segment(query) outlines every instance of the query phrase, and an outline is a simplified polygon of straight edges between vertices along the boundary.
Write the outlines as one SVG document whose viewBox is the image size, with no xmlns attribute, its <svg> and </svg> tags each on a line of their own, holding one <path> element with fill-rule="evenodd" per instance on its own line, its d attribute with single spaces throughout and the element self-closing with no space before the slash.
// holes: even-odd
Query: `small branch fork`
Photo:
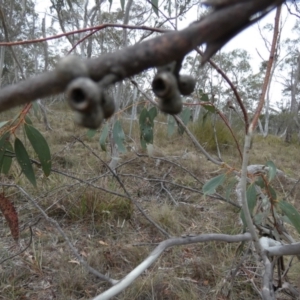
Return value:
<svg viewBox="0 0 300 300">
<path fill-rule="evenodd" d="M 101 55 L 99 58 L 85 60 L 85 64 L 87 68 L 90 78 L 95 81 L 99 81 L 110 74 L 116 75 L 116 81 L 120 81 L 126 78 L 137 74 L 149 68 L 160 66 L 182 59 L 185 55 L 193 50 L 199 45 L 206 43 L 208 47 L 208 51 L 220 49 L 224 44 L 224 40 L 227 41 L 236 34 L 263 16 L 273 8 L 282 4 L 284 0 L 250 0 L 237 3 L 216 9 L 211 14 L 192 24 L 184 30 L 170 32 L 161 36 L 121 50 L 114 53 Z M 73 78 L 69 76 L 61 76 L 57 70 L 44 73 L 13 85 L 8 86 L 2 89 L 0 95 L 0 111 L 6 110 L 15 106 L 24 104 L 35 100 L 41 98 L 60 93 L 64 91 Z M 204 53 L 207 61 L 211 55 Z"/>
</svg>

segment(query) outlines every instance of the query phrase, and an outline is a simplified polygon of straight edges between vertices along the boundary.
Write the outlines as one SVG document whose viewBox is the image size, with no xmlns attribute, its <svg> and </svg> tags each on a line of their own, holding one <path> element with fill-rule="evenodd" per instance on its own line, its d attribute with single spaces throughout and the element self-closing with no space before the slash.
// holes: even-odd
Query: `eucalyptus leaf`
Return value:
<svg viewBox="0 0 300 300">
<path fill-rule="evenodd" d="M 43 172 L 48 177 L 51 171 L 51 156 L 49 147 L 47 142 L 41 133 L 35 128 L 29 125 L 25 124 L 24 126 L 26 135 L 38 157 L 42 167 Z"/>
<path fill-rule="evenodd" d="M 268 168 L 268 181 L 270 182 L 275 178 L 277 171 L 277 169 L 275 165 L 272 161 L 268 161 L 266 164 L 266 165 Z"/>
<path fill-rule="evenodd" d="M 158 0 L 151 0 L 152 8 L 156 15 L 159 16 L 158 4 Z"/>
<path fill-rule="evenodd" d="M 175 121 L 174 117 L 169 115 L 168 118 L 168 125 L 167 129 L 168 137 L 172 136 L 174 134 L 175 130 Z"/>
<path fill-rule="evenodd" d="M 282 211 L 288 218 L 293 225 L 299 234 L 300 232 L 300 215 L 299 213 L 293 205 L 283 200 L 282 199 L 279 203 L 279 206 Z"/>
<path fill-rule="evenodd" d="M 107 122 L 103 128 L 102 133 L 101 133 L 99 142 L 102 150 L 105 151 L 107 151 L 106 146 L 106 141 L 108 134 L 108 125 Z"/>
<path fill-rule="evenodd" d="M 33 168 L 28 154 L 22 142 L 17 137 L 15 140 L 14 147 L 17 160 L 20 166 L 22 171 L 29 181 L 36 187 L 36 180 Z"/>
<path fill-rule="evenodd" d="M 11 143 L 8 141 L 6 141 L 5 146 L 6 150 L 1 162 L 1 172 L 7 175 L 10 169 L 12 162 L 13 151 L 13 147 Z"/>
<path fill-rule="evenodd" d="M 124 145 L 125 135 L 120 122 L 121 121 L 117 120 L 114 125 L 113 128 L 113 137 L 114 141 L 117 145 L 120 152 L 126 152 L 125 146 Z"/>
<path fill-rule="evenodd" d="M 225 174 L 221 174 L 211 179 L 207 182 L 204 185 L 202 189 L 205 196 L 206 195 L 211 195 L 215 193 L 216 192 L 216 188 L 221 185 L 224 181 L 226 177 L 226 175 Z"/>
</svg>

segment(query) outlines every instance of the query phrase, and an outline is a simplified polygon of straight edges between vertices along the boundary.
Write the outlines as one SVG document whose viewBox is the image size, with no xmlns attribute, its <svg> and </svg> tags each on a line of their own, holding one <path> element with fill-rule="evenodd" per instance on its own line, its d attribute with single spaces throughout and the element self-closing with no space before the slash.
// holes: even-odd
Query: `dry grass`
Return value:
<svg viewBox="0 0 300 300">
<path fill-rule="evenodd" d="M 100 272 L 119 280 L 128 273 L 150 253 L 158 242 L 166 238 L 143 217 L 130 200 L 104 191 L 100 188 L 124 195 L 123 190 L 101 161 L 73 137 L 79 137 L 100 156 L 103 161 L 109 162 L 110 155 L 101 151 L 99 143 L 100 129 L 93 139 L 88 138 L 85 130 L 73 124 L 71 112 L 62 104 L 52 107 L 49 116 L 53 131 L 46 133 L 42 124 L 33 119 L 50 144 L 53 158 L 53 168 L 66 174 L 52 172 L 49 178 L 43 178 L 40 170 L 36 169 L 38 180 L 38 189 L 34 189 L 20 173 L 18 166 L 14 164 L 9 179 L 2 176 L 2 180 L 16 182 L 24 187 L 53 219 L 57 220 L 78 251 L 89 264 Z M 236 234 L 242 232 L 237 209 L 228 204 L 202 195 L 184 188 L 189 186 L 201 192 L 202 182 L 217 175 L 215 166 L 198 153 L 186 135 L 167 136 L 165 116 L 160 116 L 155 128 L 154 156 L 160 156 L 160 160 L 146 155 L 138 156 L 133 152 L 122 153 L 118 173 L 128 192 L 150 217 L 173 236 L 192 233 L 219 233 Z M 66 243 L 51 224 L 42 219 L 33 228 L 33 242 L 26 252 L 0 265 L 0 299 L 90 299 L 110 286 L 91 275 L 79 264 Z M 225 299 L 225 287 L 224 280 L 240 257 L 239 244 L 211 243 L 169 248 L 152 267 L 146 271 L 127 289 L 115 299 L 184 299 Z M 297 161 L 299 145 L 286 145 L 275 137 L 262 138 L 256 137 L 250 162 L 264 164 L 268 160 L 273 160 L 279 168 L 294 178 L 298 177 Z M 19 214 L 22 246 L 28 243 L 30 234 L 27 223 L 33 223 L 41 217 L 30 201 L 16 190 L 5 188 L 5 194 L 14 202 Z M 250 281 L 251 276 L 245 268 L 253 263 L 248 259 L 230 289 L 232 299 L 258 299 Z M 1 227 L 0 255 L 1 259 L 18 252 L 4 219 L 0 215 Z M 223 159 L 236 167 L 241 164 L 226 132 L 226 145 L 222 149 Z M 138 126 L 135 122 L 131 138 L 126 141 L 129 150 L 133 148 L 139 153 L 147 154 L 140 148 Z M 295 261 L 290 275 L 294 283 L 299 281 L 299 264 Z M 197 176 L 198 181 L 186 172 L 168 161 L 176 162 Z M 277 184 L 283 194 L 292 187 L 286 182 Z M 300 190 L 296 187 L 291 200 L 300 208 L 296 203 Z M 164 188 L 167 188 L 179 205 L 175 206 Z M 129 133 L 129 123 L 123 120 L 124 132 Z M 165 180 L 178 184 L 165 183 L 163 187 L 160 181 L 165 175 Z M 86 182 L 81 183 L 66 175 L 72 175 Z M 208 137 L 202 134 L 201 138 L 209 141 Z M 200 132 L 200 128 L 193 128 L 194 132 Z M 87 182 L 93 183 L 96 187 L 91 187 Z"/>
</svg>

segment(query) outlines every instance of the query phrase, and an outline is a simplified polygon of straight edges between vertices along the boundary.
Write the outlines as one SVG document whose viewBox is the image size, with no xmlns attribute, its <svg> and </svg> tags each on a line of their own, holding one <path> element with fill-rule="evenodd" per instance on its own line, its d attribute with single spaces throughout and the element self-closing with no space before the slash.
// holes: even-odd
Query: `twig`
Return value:
<svg viewBox="0 0 300 300">
<path fill-rule="evenodd" d="M 11 256 L 6 258 L 1 261 L 0 260 L 0 265 L 4 263 L 4 262 L 13 258 L 21 254 L 27 250 L 31 244 L 32 242 L 33 233 L 32 228 L 33 227 L 29 226 L 30 232 L 30 239 L 26 247 L 19 252 Z"/>
<path fill-rule="evenodd" d="M 114 286 L 98 296 L 93 299 L 96 300 L 105 300 L 110 299 L 118 294 L 131 284 L 136 278 L 140 275 L 159 258 L 160 255 L 167 249 L 174 246 L 184 245 L 197 243 L 211 241 L 234 242 L 238 242 L 247 241 L 251 240 L 251 236 L 248 232 L 243 234 L 234 235 L 218 234 L 206 234 L 195 236 L 188 236 L 180 238 L 174 238 L 166 240 L 160 243 L 150 254 L 143 262 L 134 269 Z"/>
<path fill-rule="evenodd" d="M 0 183 L 0 185 L 5 186 L 13 187 L 19 189 L 33 204 L 41 213 L 47 221 L 53 225 L 59 232 L 65 240 L 67 243 L 69 247 L 78 260 L 88 271 L 102 280 L 108 282 L 113 285 L 117 283 L 118 281 L 108 277 L 100 273 L 95 269 L 90 266 L 81 256 L 73 245 L 68 237 L 60 226 L 57 221 L 51 218 L 47 215 L 42 207 L 20 186 L 14 184 L 10 184 Z"/>
<path fill-rule="evenodd" d="M 110 167 L 107 163 L 100 158 L 95 152 L 80 139 L 75 137 L 82 145 L 91 151 L 91 153 L 101 161 L 107 168 L 116 179 L 125 193 L 127 197 L 138 209 L 147 220 L 153 225 L 162 233 L 166 236 L 170 238 L 171 237 L 169 233 L 167 232 L 160 226 L 155 222 L 147 215 L 139 204 L 131 197 L 120 178 Z"/>
</svg>

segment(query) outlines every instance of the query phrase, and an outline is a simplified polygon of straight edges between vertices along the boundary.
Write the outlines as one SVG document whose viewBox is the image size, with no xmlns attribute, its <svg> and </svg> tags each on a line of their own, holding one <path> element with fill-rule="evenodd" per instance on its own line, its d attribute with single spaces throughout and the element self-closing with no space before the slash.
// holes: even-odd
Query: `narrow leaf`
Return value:
<svg viewBox="0 0 300 300">
<path fill-rule="evenodd" d="M 270 183 L 275 177 L 277 172 L 277 169 L 275 165 L 272 161 L 268 161 L 266 164 L 266 165 L 268 168 L 268 179 Z"/>
<path fill-rule="evenodd" d="M 158 0 L 151 0 L 152 8 L 156 15 L 159 16 L 158 4 Z"/>
<path fill-rule="evenodd" d="M 22 171 L 29 181 L 36 187 L 36 180 L 34 172 L 27 152 L 22 142 L 17 138 L 15 140 L 14 146 L 17 160 L 22 170 Z"/>
<path fill-rule="evenodd" d="M 299 234 L 300 232 L 300 215 L 299 213 L 293 205 L 283 200 L 279 202 L 279 206 L 282 211 L 289 219 Z"/>
<path fill-rule="evenodd" d="M 249 211 L 252 217 L 253 214 L 253 211 L 256 204 L 257 196 L 257 190 L 256 192 L 255 184 L 251 184 L 248 188 L 246 192 L 247 202 Z M 246 222 L 244 212 L 245 211 L 241 210 L 241 215 L 240 215 L 243 222 L 244 226 L 246 226 Z"/>
<path fill-rule="evenodd" d="M 265 183 L 261 176 L 257 177 L 257 178 L 255 182 L 255 184 L 262 188 L 265 188 Z"/>
<path fill-rule="evenodd" d="M 204 185 L 202 189 L 204 194 L 206 195 L 210 195 L 215 193 L 216 192 L 216 188 L 221 185 L 224 181 L 226 177 L 225 173 L 220 175 L 218 175 L 218 176 L 211 179 L 207 182 Z"/>
<path fill-rule="evenodd" d="M 120 0 L 122 9 L 124 12 L 125 4 L 125 0 Z"/>
<path fill-rule="evenodd" d="M 204 93 L 202 89 L 200 89 L 199 92 L 200 100 L 204 102 L 208 102 L 209 101 L 209 97 L 207 93 Z"/>
<path fill-rule="evenodd" d="M 169 137 L 173 135 L 175 131 L 175 121 L 174 117 L 170 116 L 168 116 L 168 126 L 167 130 L 168 136 Z"/>
<path fill-rule="evenodd" d="M 106 141 L 108 134 L 108 125 L 107 122 L 103 128 L 102 132 L 100 136 L 100 140 L 99 140 L 101 148 L 103 151 L 107 151 L 106 148 Z"/>
<path fill-rule="evenodd" d="M 110 5 L 109 10 L 110 12 L 112 4 L 112 0 L 109 0 Z"/>
<path fill-rule="evenodd" d="M 186 107 L 182 112 L 180 115 L 181 118 L 184 124 L 187 125 L 189 122 L 191 118 L 191 112 L 190 108 Z"/>
<path fill-rule="evenodd" d="M 51 171 L 51 156 L 49 147 L 47 142 L 41 133 L 35 128 L 29 125 L 26 124 L 24 125 L 26 134 L 28 138 L 40 161 L 43 171 L 46 176 L 50 176 L 49 175 Z"/>
<path fill-rule="evenodd" d="M 32 102 L 32 105 L 35 117 L 39 120 L 40 119 L 39 114 L 39 103 L 38 105 L 37 101 L 33 101 L 35 102 Z"/>
<path fill-rule="evenodd" d="M 114 141 L 117 145 L 120 152 L 126 152 L 126 150 L 123 143 L 125 139 L 125 135 L 123 130 L 121 126 L 121 124 L 119 120 L 117 120 L 114 125 L 113 128 L 113 137 Z"/>
<path fill-rule="evenodd" d="M 149 115 L 149 116 L 152 122 L 153 122 L 158 113 L 157 108 L 155 107 L 153 107 L 148 111 Z"/>
<path fill-rule="evenodd" d="M 8 140 L 5 145 L 6 151 L 3 157 L 2 162 L 1 172 L 7 175 L 10 169 L 12 163 L 13 149 L 12 145 Z"/>
<path fill-rule="evenodd" d="M 0 123 L 0 128 L 1 128 L 7 124 L 9 122 L 7 121 L 3 121 L 1 122 Z"/>
<path fill-rule="evenodd" d="M 26 114 L 25 119 L 26 124 L 32 125 L 32 122 L 28 115 L 27 116 Z"/>
<path fill-rule="evenodd" d="M 6 132 L 0 139 L 0 163 L 2 163 L 6 148 L 6 144 L 9 138 L 10 133 L 8 132 Z M 2 164 L 1 165 L 2 167 Z"/>
<path fill-rule="evenodd" d="M 270 195 L 270 200 L 274 202 L 275 200 L 276 202 L 277 196 L 276 192 L 269 184 L 268 188 Z"/>
<path fill-rule="evenodd" d="M 4 216 L 8 224 L 11 231 L 12 236 L 16 242 L 19 238 L 19 228 L 18 215 L 14 206 L 8 198 L 7 198 L 2 194 L 0 194 L 0 209 Z"/>
</svg>

